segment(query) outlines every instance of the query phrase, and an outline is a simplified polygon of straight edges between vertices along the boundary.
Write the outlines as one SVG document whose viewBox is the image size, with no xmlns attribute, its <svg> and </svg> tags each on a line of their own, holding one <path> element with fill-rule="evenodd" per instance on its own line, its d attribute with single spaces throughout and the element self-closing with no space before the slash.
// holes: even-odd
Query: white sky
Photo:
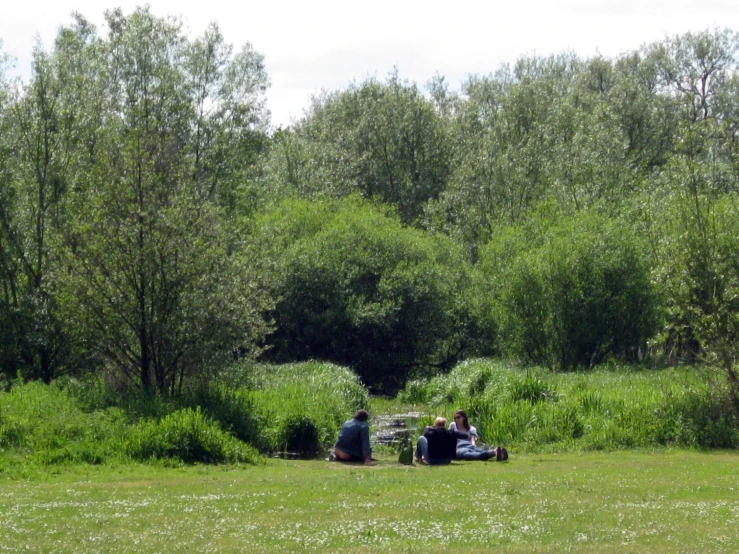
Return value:
<svg viewBox="0 0 739 554">
<path fill-rule="evenodd" d="M 360 2 L 341 0 L 288 1 L 284 0 L 212 0 L 200 1 L 150 0 L 151 9 L 156 15 L 181 14 L 192 33 L 199 36 L 211 20 L 218 22 L 226 38 L 236 49 L 248 41 L 264 55 L 272 85 L 267 94 L 273 125 L 286 125 L 302 115 L 314 93 L 346 87 L 351 82 L 374 76 L 384 79 L 395 65 L 401 77 L 424 85 L 436 72 L 446 77 L 453 88 L 457 88 L 466 75 L 492 73 L 503 63 L 512 63 L 525 54 L 545 55 L 571 50 L 586 58 L 599 53 L 609 58 L 672 35 L 723 27 L 739 30 L 739 0 L 460 0 L 456 2 L 432 0 L 375 0 Z M 126 14 L 145 2 L 133 0 L 110 0 L 110 4 L 92 0 L 0 0 L 0 36 L 4 51 L 17 58 L 17 74 L 27 77 L 30 54 L 37 36 L 49 48 L 59 26 L 70 22 L 69 14 L 76 9 L 100 27 L 104 9 L 121 6 Z"/>
</svg>

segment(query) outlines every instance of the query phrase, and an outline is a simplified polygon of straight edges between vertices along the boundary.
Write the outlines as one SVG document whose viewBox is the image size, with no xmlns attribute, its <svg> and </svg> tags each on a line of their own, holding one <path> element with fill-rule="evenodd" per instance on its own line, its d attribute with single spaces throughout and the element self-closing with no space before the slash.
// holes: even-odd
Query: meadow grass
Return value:
<svg viewBox="0 0 739 554">
<path fill-rule="evenodd" d="M 665 449 L 654 451 L 634 451 L 513 455 L 509 462 L 456 462 L 447 467 L 403 466 L 383 457 L 373 468 L 318 461 L 270 460 L 262 466 L 185 466 L 174 468 L 137 464 L 110 466 L 75 466 L 58 473 L 26 471 L 20 479 L 0 476 L 0 551 L 63 552 L 407 552 L 649 552 L 672 553 L 705 551 L 715 553 L 739 551 L 739 493 L 739 453 L 732 451 L 705 452 Z"/>
</svg>

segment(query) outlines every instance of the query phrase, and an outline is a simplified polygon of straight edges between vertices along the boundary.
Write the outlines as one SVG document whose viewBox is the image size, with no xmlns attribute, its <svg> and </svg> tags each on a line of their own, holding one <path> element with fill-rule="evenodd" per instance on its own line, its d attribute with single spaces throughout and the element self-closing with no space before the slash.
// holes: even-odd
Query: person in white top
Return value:
<svg viewBox="0 0 739 554">
<path fill-rule="evenodd" d="M 469 444 L 475 446 L 479 438 L 477 430 L 474 426 L 470 425 L 465 410 L 457 410 L 454 415 L 454 422 L 450 423 L 449 430 L 466 433 L 471 437 L 468 441 L 458 440 L 458 448 L 460 445 Z"/>
<path fill-rule="evenodd" d="M 468 434 L 470 439 L 458 439 L 457 443 L 456 458 L 460 460 L 474 461 L 475 460 L 487 460 L 495 458 L 497 460 L 508 460 L 507 451 L 503 448 L 493 448 L 485 450 L 476 446 L 479 436 L 476 428 L 469 424 L 467 413 L 463 410 L 457 410 L 454 415 L 454 422 L 450 424 L 449 430 Z"/>
</svg>

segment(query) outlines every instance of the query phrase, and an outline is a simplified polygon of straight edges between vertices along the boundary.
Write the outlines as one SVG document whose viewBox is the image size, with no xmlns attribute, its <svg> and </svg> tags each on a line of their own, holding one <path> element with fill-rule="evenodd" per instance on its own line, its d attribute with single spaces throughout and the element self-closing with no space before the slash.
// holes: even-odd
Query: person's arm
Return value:
<svg viewBox="0 0 739 554">
<path fill-rule="evenodd" d="M 470 435 L 470 441 L 473 446 L 475 446 L 479 439 L 479 437 L 477 431 L 475 427 L 471 427 L 469 435 Z"/>
<path fill-rule="evenodd" d="M 371 449 L 369 435 L 369 425 L 364 425 L 361 430 L 362 450 L 362 455 L 364 459 L 364 464 L 370 464 L 372 460 L 371 459 Z"/>
</svg>

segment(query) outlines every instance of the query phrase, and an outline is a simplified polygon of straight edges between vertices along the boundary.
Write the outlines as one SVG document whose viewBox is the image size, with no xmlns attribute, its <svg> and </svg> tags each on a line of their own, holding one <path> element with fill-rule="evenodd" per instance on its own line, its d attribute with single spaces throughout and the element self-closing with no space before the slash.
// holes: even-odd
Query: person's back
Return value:
<svg viewBox="0 0 739 554">
<path fill-rule="evenodd" d="M 418 438 L 416 449 L 416 459 L 420 461 L 424 460 L 431 465 L 442 465 L 450 463 L 455 458 L 457 441 L 458 439 L 467 437 L 468 435 L 454 431 L 450 431 L 445 428 L 446 424 L 446 419 L 439 417 L 435 420 L 433 427 L 426 427 L 422 436 Z"/>
<path fill-rule="evenodd" d="M 457 441 L 461 438 L 459 433 L 455 431 L 450 431 L 442 427 L 427 427 L 424 431 L 423 436 L 426 437 L 428 444 L 429 458 L 434 459 L 453 459 L 456 454 L 456 449 Z"/>
<path fill-rule="evenodd" d="M 358 410 L 354 417 L 343 424 L 334 447 L 334 452 L 338 460 L 345 461 L 363 461 L 366 463 L 371 463 L 371 450 L 369 438 L 369 426 L 367 422 L 368 414 L 365 410 Z"/>
</svg>

